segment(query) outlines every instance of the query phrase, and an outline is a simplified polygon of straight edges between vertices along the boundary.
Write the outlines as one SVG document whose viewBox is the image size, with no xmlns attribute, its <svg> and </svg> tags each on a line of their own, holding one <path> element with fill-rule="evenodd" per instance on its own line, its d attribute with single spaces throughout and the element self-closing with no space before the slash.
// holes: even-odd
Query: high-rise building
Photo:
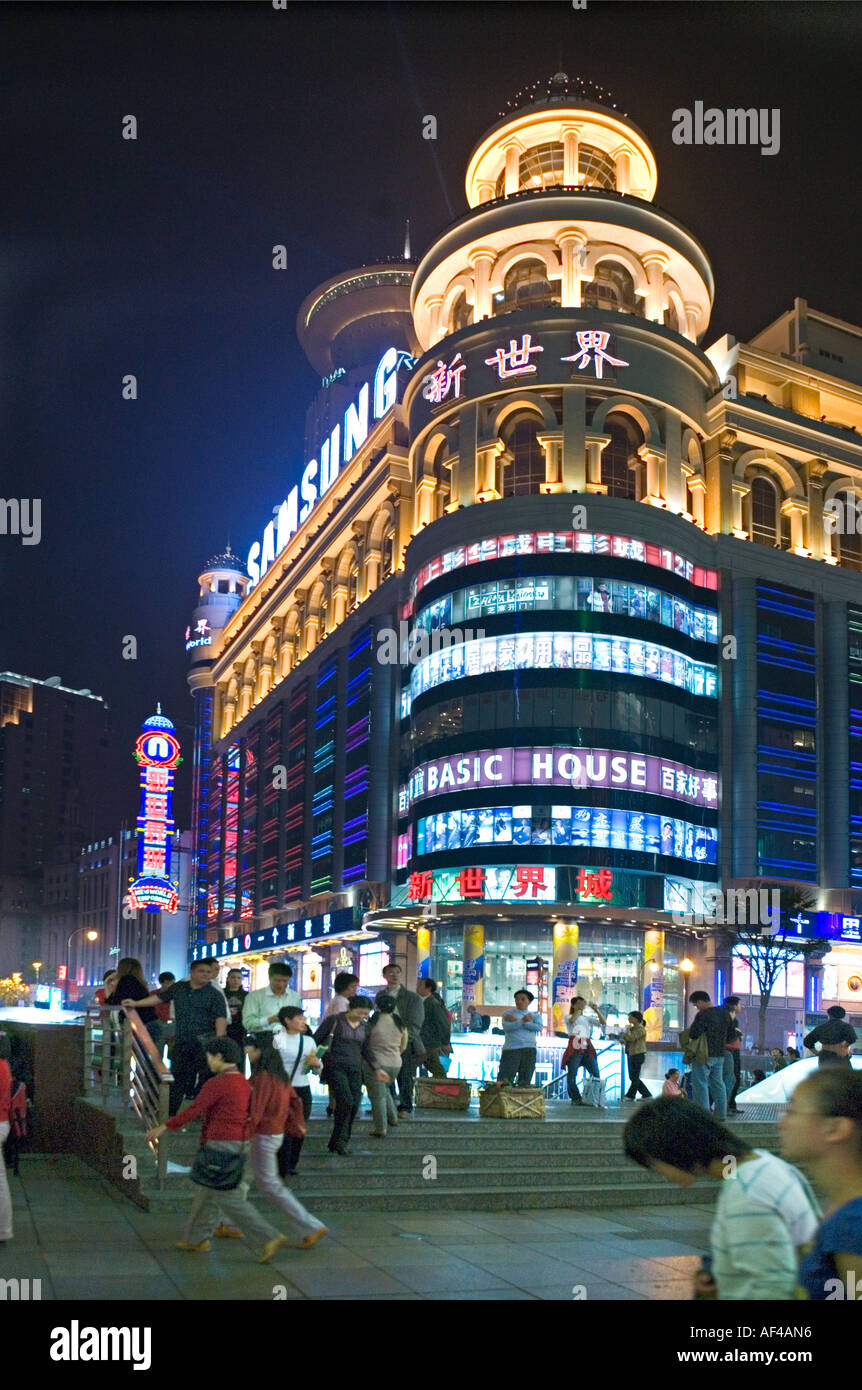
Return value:
<svg viewBox="0 0 862 1390">
<path fill-rule="evenodd" d="M 43 680 L 0 672 L 0 975 L 19 970 L 29 978 L 31 962 L 42 955 L 41 935 L 42 881 L 45 867 L 76 862 L 83 844 L 115 822 L 118 809 L 116 779 L 111 775 L 113 754 L 111 716 L 105 701 L 90 691 L 68 689 L 58 676 Z"/>
<path fill-rule="evenodd" d="M 862 988 L 862 793 L 859 789 L 862 658 L 862 524 L 862 330 L 795 300 L 794 309 L 747 342 L 707 340 L 715 286 L 708 253 L 677 218 L 655 204 L 659 170 L 647 136 L 597 89 L 563 75 L 517 99 L 477 143 L 466 170 L 467 210 L 434 241 L 411 274 L 375 266 L 335 278 L 308 297 L 299 316 L 299 338 L 324 383 L 311 409 L 303 461 L 248 553 L 249 589 L 207 649 L 208 765 L 196 799 L 206 827 L 207 922 L 193 949 L 255 962 L 274 952 L 303 953 L 299 981 L 312 1012 L 335 970 L 351 966 L 372 987 L 386 953 L 439 977 L 448 1005 L 474 998 L 501 1005 L 528 975 L 560 1006 L 576 987 L 616 1012 L 647 1008 L 652 1038 L 682 1025 L 687 987 L 744 995 L 749 1031 L 759 1002 L 744 949 L 732 953 L 722 933 L 684 919 L 723 892 L 779 883 L 812 900 L 794 919 L 800 937 L 833 939 L 827 962 L 789 963 L 773 994 L 774 1037 L 824 1000 L 852 1006 Z M 756 274 L 756 247 L 739 273 Z"/>
</svg>

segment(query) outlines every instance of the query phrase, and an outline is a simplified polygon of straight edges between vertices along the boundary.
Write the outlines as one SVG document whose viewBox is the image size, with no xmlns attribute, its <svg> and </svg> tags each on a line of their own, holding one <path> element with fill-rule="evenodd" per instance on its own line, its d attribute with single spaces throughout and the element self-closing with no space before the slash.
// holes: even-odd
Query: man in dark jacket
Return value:
<svg viewBox="0 0 862 1390">
<path fill-rule="evenodd" d="M 827 1010 L 828 1022 L 818 1025 L 803 1039 L 803 1046 L 810 1051 L 816 1051 L 816 1044 L 820 1043 L 819 1066 L 837 1065 L 852 1066 L 849 1050 L 858 1038 L 855 1029 L 845 1021 L 847 1012 L 840 1006 L 834 1006 Z"/>
<path fill-rule="evenodd" d="M 421 1031 L 421 1041 L 426 1050 L 426 1056 L 423 1064 L 432 1077 L 443 1078 L 448 1074 L 440 1062 L 440 1051 L 450 1050 L 451 1025 L 448 1011 L 437 991 L 437 983 L 434 979 L 423 977 L 417 981 L 417 992 L 424 1001 L 424 1021 Z"/>
<path fill-rule="evenodd" d="M 402 972 L 399 966 L 390 963 L 381 972 L 386 982 L 385 993 L 390 994 L 396 1000 L 396 1010 L 409 1034 L 409 1043 L 403 1055 L 403 1065 L 398 1078 L 399 1114 L 411 1114 L 413 1107 L 413 1084 L 417 1065 L 424 1059 L 424 1046 L 421 1039 L 421 1033 L 424 1022 L 424 1002 L 417 993 L 409 990 L 402 984 Z"/>
<path fill-rule="evenodd" d="M 726 1045 L 733 1029 L 733 1019 L 728 1009 L 712 1006 L 709 996 L 704 991 L 696 991 L 689 1000 L 698 1010 L 688 1035 L 692 1044 L 700 1037 L 705 1035 L 707 1042 L 707 1057 L 705 1062 L 695 1062 L 692 1066 L 692 1089 L 694 1102 L 706 1110 L 710 1110 L 710 1100 L 714 1102 L 716 1120 L 726 1119 L 728 1098 L 724 1080 L 724 1060 Z"/>
</svg>

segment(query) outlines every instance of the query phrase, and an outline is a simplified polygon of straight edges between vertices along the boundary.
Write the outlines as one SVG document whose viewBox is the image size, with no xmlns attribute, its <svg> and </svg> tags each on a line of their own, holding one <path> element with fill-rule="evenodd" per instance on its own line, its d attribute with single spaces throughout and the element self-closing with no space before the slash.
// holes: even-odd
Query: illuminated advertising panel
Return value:
<svg viewBox="0 0 862 1390">
<path fill-rule="evenodd" d="M 408 902 L 447 902 L 451 903 L 477 901 L 496 902 L 551 902 L 556 900 L 556 869 L 548 866 L 511 865 L 474 867 L 459 870 L 419 871 L 411 874 L 405 889 Z"/>
<path fill-rule="evenodd" d="M 414 620 L 414 628 L 431 633 L 439 629 L 511 612 L 560 610 L 600 612 L 655 622 L 700 641 L 717 642 L 717 613 L 651 586 L 614 579 L 562 576 L 546 576 L 526 579 L 497 579 L 446 595 L 420 609 Z"/>
<path fill-rule="evenodd" d="M 475 845 L 546 845 L 616 849 L 651 854 L 661 854 L 694 862 L 715 864 L 718 834 L 714 828 L 695 825 L 676 818 L 616 809 L 554 805 L 548 806 L 516 805 L 464 810 L 455 809 L 418 820 L 416 828 L 416 853 L 420 855 L 465 849 Z"/>
<path fill-rule="evenodd" d="M 716 590 L 718 586 L 717 571 L 699 566 L 677 552 L 633 538 L 583 531 L 543 531 L 515 533 L 493 537 L 450 550 L 431 560 L 418 570 L 411 583 L 411 595 L 413 599 L 432 580 L 440 576 L 474 564 L 516 556 L 553 554 L 596 555 L 632 560 L 666 570 L 701 588 Z"/>
<path fill-rule="evenodd" d="M 692 806 L 716 808 L 718 804 L 718 776 L 662 758 L 604 749 L 536 746 L 487 750 L 448 757 L 422 764 L 414 770 L 408 787 L 399 799 L 399 813 L 406 814 L 412 803 L 443 793 L 501 786 L 528 785 L 535 787 L 607 788 L 636 791 L 683 801 Z"/>
<path fill-rule="evenodd" d="M 714 665 L 697 661 L 665 646 L 621 636 L 566 632 L 543 632 L 493 637 L 459 643 L 433 653 L 416 664 L 411 674 L 410 689 L 412 699 L 447 682 L 489 673 L 541 669 L 605 671 L 656 680 L 673 685 L 693 695 L 713 698 L 717 696 L 717 671 Z"/>
<path fill-rule="evenodd" d="M 128 891 L 128 905 L 134 910 L 159 911 L 172 914 L 178 912 L 179 898 L 177 887 L 170 877 L 171 844 L 175 823 L 172 816 L 173 772 L 181 760 L 180 747 L 172 722 L 163 716 L 159 705 L 156 715 L 145 721 L 136 744 L 135 755 L 140 767 L 141 806 L 137 822 L 138 836 L 137 876 Z"/>
</svg>

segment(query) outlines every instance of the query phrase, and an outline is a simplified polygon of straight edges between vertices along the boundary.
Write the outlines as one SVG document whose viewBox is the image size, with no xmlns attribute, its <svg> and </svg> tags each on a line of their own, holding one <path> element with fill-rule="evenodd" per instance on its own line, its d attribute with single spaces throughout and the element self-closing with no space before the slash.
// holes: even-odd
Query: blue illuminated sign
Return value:
<svg viewBox="0 0 862 1390">
<path fill-rule="evenodd" d="M 192 960 L 241 955 L 246 953 L 270 951 L 280 948 L 287 950 L 306 942 L 325 940 L 356 929 L 354 909 L 347 908 L 320 915 L 299 919 L 263 930 L 242 934 L 198 947 L 193 951 Z"/>
<path fill-rule="evenodd" d="M 787 935 L 794 935 L 807 938 L 822 938 L 844 942 L 862 943 L 862 917 L 823 912 L 805 914 L 801 912 L 787 919 Z"/>
</svg>

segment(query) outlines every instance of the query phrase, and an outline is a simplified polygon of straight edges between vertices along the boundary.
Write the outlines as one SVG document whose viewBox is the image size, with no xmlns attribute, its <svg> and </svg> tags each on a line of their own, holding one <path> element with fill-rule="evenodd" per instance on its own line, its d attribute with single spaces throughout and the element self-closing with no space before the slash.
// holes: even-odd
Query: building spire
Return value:
<svg viewBox="0 0 862 1390">
<path fill-rule="evenodd" d="M 404 261 L 411 261 L 410 236 L 410 223 L 409 218 L 406 221 L 404 249 Z"/>
</svg>

